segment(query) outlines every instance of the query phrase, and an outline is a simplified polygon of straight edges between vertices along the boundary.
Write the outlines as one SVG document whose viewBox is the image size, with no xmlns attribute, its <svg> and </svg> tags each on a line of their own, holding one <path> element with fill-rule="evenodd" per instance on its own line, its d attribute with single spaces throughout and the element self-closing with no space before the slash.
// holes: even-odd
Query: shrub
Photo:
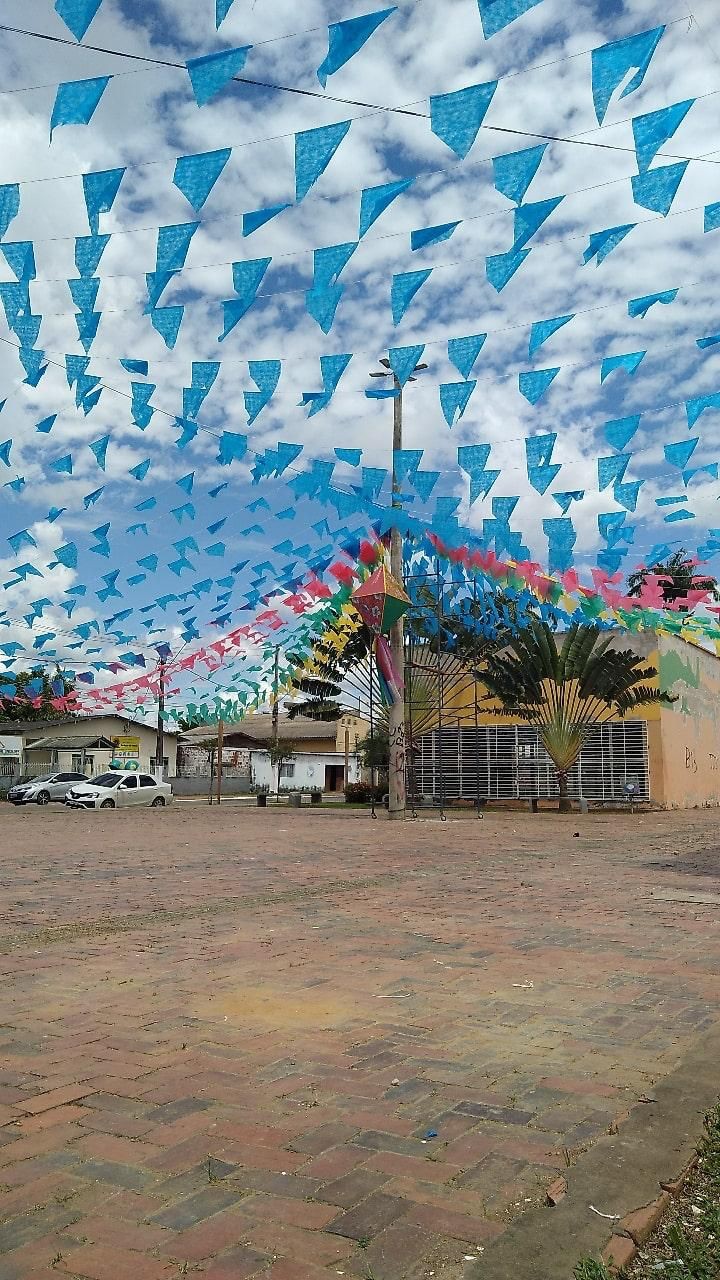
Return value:
<svg viewBox="0 0 720 1280">
<path fill-rule="evenodd" d="M 380 802 L 386 792 L 386 787 L 382 785 L 378 785 L 373 788 L 369 783 L 362 782 L 349 784 L 345 788 L 345 798 L 347 803 L 369 803 L 373 797 L 373 792 L 376 802 Z"/>
</svg>

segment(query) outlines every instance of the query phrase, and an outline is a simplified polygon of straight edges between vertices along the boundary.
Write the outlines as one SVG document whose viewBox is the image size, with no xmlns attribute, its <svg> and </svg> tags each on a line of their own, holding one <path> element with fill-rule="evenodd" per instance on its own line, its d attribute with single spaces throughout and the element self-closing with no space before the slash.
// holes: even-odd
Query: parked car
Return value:
<svg viewBox="0 0 720 1280">
<path fill-rule="evenodd" d="M 74 783 L 86 781 L 85 775 L 77 772 L 55 772 L 31 778 L 16 784 L 8 790 L 8 800 L 15 805 L 34 803 L 44 805 L 54 801 L 64 801 L 68 791 Z"/>
<path fill-rule="evenodd" d="M 148 774 L 119 771 L 111 771 L 72 786 L 65 797 L 66 807 L 96 809 L 135 806 L 162 807 L 174 801 L 170 784 L 158 781 Z"/>
</svg>

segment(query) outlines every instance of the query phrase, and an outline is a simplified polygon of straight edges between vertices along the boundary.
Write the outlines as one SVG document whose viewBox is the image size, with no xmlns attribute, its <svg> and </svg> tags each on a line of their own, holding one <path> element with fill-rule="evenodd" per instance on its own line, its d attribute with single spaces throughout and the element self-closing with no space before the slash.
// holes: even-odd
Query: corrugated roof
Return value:
<svg viewBox="0 0 720 1280">
<path fill-rule="evenodd" d="M 25 751 L 47 750 L 56 751 L 96 748 L 112 749 L 114 744 L 107 737 L 95 735 L 88 737 L 79 737 L 71 736 L 42 738 L 27 745 Z"/>
<path fill-rule="evenodd" d="M 278 722 L 278 736 L 280 740 L 306 740 L 329 739 L 336 740 L 337 721 L 323 722 L 300 716 L 291 720 L 286 716 L 280 716 Z M 224 742 L 231 746 L 233 738 L 241 736 L 259 743 L 268 743 L 272 740 L 273 730 L 272 714 L 268 713 L 259 713 L 244 718 L 237 722 L 224 724 Z M 217 724 L 198 727 L 181 734 L 181 742 L 198 743 L 217 736 Z"/>
</svg>

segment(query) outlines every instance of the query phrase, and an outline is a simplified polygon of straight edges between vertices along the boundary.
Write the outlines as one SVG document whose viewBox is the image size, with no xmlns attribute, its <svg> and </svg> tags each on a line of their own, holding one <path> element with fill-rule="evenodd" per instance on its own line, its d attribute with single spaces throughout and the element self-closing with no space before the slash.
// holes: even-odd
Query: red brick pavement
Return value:
<svg viewBox="0 0 720 1280">
<path fill-rule="evenodd" d="M 718 1019 L 715 1001 L 720 942 L 714 910 L 694 903 L 652 901 L 652 890 L 718 890 L 715 814 L 559 817 L 491 812 L 485 819 L 393 825 L 359 816 L 180 806 L 160 814 L 70 814 L 60 810 L 4 811 L 0 869 L 0 1276 L 5 1279 L 159 1280 L 190 1273 L 212 1280 L 313 1280 L 337 1274 L 381 1280 L 456 1280 L 513 1216 L 543 1197 L 546 1185 L 662 1077 L 677 1066 L 696 1037 Z"/>
</svg>

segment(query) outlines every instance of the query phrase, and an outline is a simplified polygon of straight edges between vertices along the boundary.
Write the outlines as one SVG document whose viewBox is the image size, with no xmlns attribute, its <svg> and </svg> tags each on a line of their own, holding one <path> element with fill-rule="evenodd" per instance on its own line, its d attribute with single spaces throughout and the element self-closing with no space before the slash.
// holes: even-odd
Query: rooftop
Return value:
<svg viewBox="0 0 720 1280">
<path fill-rule="evenodd" d="M 338 721 L 322 722 L 301 715 L 291 719 L 286 715 L 280 715 L 278 719 L 278 739 L 300 741 L 307 740 L 335 739 Z M 243 737 L 258 743 L 270 743 L 273 735 L 273 722 L 271 713 L 258 713 L 224 725 L 224 741 L 229 744 L 231 739 Z M 181 741 L 192 744 L 200 742 L 217 736 L 217 724 L 209 724 L 187 731 L 181 735 Z"/>
<path fill-rule="evenodd" d="M 26 750 L 33 751 L 43 750 L 54 751 L 73 751 L 93 748 L 112 749 L 114 745 L 111 740 L 101 735 L 92 735 L 80 737 L 69 736 L 49 737 L 42 738 L 29 744 Z"/>
<path fill-rule="evenodd" d="M 114 712 L 105 712 L 94 715 L 74 715 L 43 720 L 13 721 L 0 720 L 0 735 L 21 735 L 27 733 L 46 733 L 73 726 L 89 726 L 100 720 L 110 720 L 117 721 L 119 725 L 131 725 L 155 731 L 155 724 L 146 721 L 142 721 Z M 177 736 L 179 731 L 166 725 L 164 729 L 165 736 Z"/>
</svg>

